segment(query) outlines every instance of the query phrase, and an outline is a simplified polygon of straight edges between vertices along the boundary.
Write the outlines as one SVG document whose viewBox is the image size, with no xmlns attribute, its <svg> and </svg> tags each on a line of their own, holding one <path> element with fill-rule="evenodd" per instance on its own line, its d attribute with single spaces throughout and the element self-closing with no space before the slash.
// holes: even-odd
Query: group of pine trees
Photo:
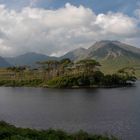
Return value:
<svg viewBox="0 0 140 140">
<path fill-rule="evenodd" d="M 42 62 L 38 62 L 38 63 L 40 66 L 40 67 L 44 73 L 43 77 L 44 81 L 46 81 L 47 85 L 54 87 L 70 87 L 93 86 L 113 86 L 128 85 L 133 84 L 136 80 L 135 74 L 135 70 L 133 68 L 129 68 L 129 67 L 121 69 L 115 73 L 113 74 L 109 74 L 105 75 L 104 73 L 100 71 L 100 63 L 92 59 L 86 59 L 75 62 L 74 62 L 69 59 L 65 59 L 58 61 L 54 60 Z"/>
<path fill-rule="evenodd" d="M 131 85 L 136 81 L 135 72 L 134 68 L 129 68 L 129 67 L 118 70 L 117 72 L 113 74 L 109 74 L 105 75 L 104 73 L 100 71 L 100 63 L 92 59 L 88 59 L 80 60 L 76 62 L 74 62 L 69 59 L 63 59 L 59 61 L 55 60 L 44 61 L 42 62 L 37 62 L 38 67 L 36 68 L 29 69 L 29 67 L 12 67 L 7 68 L 8 71 L 12 71 L 15 77 L 18 75 L 18 79 L 26 80 L 24 75 L 28 68 L 28 71 L 30 71 L 30 75 L 33 75 L 35 72 L 35 77 L 37 77 L 38 75 L 38 79 L 43 80 L 42 81 L 43 86 L 54 87 L 81 87 L 108 86 L 116 86 Z M 33 78 L 36 79 L 37 79 L 37 78 Z"/>
</svg>

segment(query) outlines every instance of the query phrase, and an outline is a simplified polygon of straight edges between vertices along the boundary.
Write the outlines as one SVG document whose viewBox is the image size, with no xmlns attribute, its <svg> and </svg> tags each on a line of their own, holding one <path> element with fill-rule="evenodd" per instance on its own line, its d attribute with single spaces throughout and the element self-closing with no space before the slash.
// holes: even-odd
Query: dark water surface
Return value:
<svg viewBox="0 0 140 140">
<path fill-rule="evenodd" d="M 136 83 L 136 87 L 119 88 L 107 89 L 52 89 L 30 88 L 12 88 L 0 87 L 0 119 L 21 127 L 42 128 L 40 129 L 54 128 L 58 128 L 63 129 L 67 131 L 77 131 L 81 129 L 89 132 L 96 133 L 106 133 L 115 135 L 125 140 L 140 140 L 140 81 Z"/>
</svg>

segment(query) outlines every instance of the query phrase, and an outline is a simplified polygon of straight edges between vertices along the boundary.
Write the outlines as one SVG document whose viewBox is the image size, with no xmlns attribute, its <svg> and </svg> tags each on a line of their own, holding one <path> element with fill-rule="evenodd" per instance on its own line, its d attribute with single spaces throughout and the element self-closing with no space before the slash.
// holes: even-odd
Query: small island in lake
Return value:
<svg viewBox="0 0 140 140">
<path fill-rule="evenodd" d="M 134 84 L 136 80 L 135 73 L 135 69 L 132 67 L 126 67 L 119 70 L 115 73 L 111 74 L 104 74 L 100 69 L 101 64 L 95 60 L 93 59 L 85 59 L 77 61 L 71 61 L 70 59 L 66 58 L 59 61 L 57 60 L 50 60 L 41 62 L 37 62 L 38 66 L 38 67 L 34 68 L 30 68 L 25 66 L 19 66 L 9 67 L 5 69 L 1 69 L 0 72 L 1 77 L 0 82 L 0 86 L 11 86 L 15 87 L 16 86 L 20 87 L 22 86 L 37 87 L 58 88 L 81 88 L 85 87 L 89 88 L 98 87 L 115 87 L 126 86 L 130 86 Z"/>
</svg>

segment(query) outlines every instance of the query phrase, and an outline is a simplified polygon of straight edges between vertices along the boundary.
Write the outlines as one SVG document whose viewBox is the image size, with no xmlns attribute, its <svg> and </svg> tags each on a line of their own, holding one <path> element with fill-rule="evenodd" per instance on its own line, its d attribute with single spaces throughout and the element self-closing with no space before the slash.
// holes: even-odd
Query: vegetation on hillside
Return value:
<svg viewBox="0 0 140 140">
<path fill-rule="evenodd" d="M 55 130 L 51 129 L 44 131 L 46 130 L 36 130 L 32 129 L 18 128 L 14 126 L 7 123 L 1 121 L 0 124 L 0 140 L 116 140 L 118 139 L 112 136 L 100 135 L 92 135 L 87 133 L 83 131 L 80 131 L 76 133 L 70 134 L 71 133 L 67 133 L 61 130 Z"/>
</svg>

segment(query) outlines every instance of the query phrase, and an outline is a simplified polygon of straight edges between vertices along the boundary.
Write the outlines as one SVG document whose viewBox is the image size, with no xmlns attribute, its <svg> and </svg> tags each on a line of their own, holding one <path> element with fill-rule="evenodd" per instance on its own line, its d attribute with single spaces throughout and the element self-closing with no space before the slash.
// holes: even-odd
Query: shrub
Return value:
<svg viewBox="0 0 140 140">
<path fill-rule="evenodd" d="M 87 133 L 83 131 L 80 131 L 74 134 L 68 133 L 64 132 L 66 131 L 59 130 L 55 130 L 51 129 L 47 130 L 38 130 L 30 129 L 16 128 L 16 127 L 11 125 L 4 122 L 0 122 L 0 140 L 117 140 L 117 138 L 110 136 L 96 135 L 92 135 Z"/>
</svg>

